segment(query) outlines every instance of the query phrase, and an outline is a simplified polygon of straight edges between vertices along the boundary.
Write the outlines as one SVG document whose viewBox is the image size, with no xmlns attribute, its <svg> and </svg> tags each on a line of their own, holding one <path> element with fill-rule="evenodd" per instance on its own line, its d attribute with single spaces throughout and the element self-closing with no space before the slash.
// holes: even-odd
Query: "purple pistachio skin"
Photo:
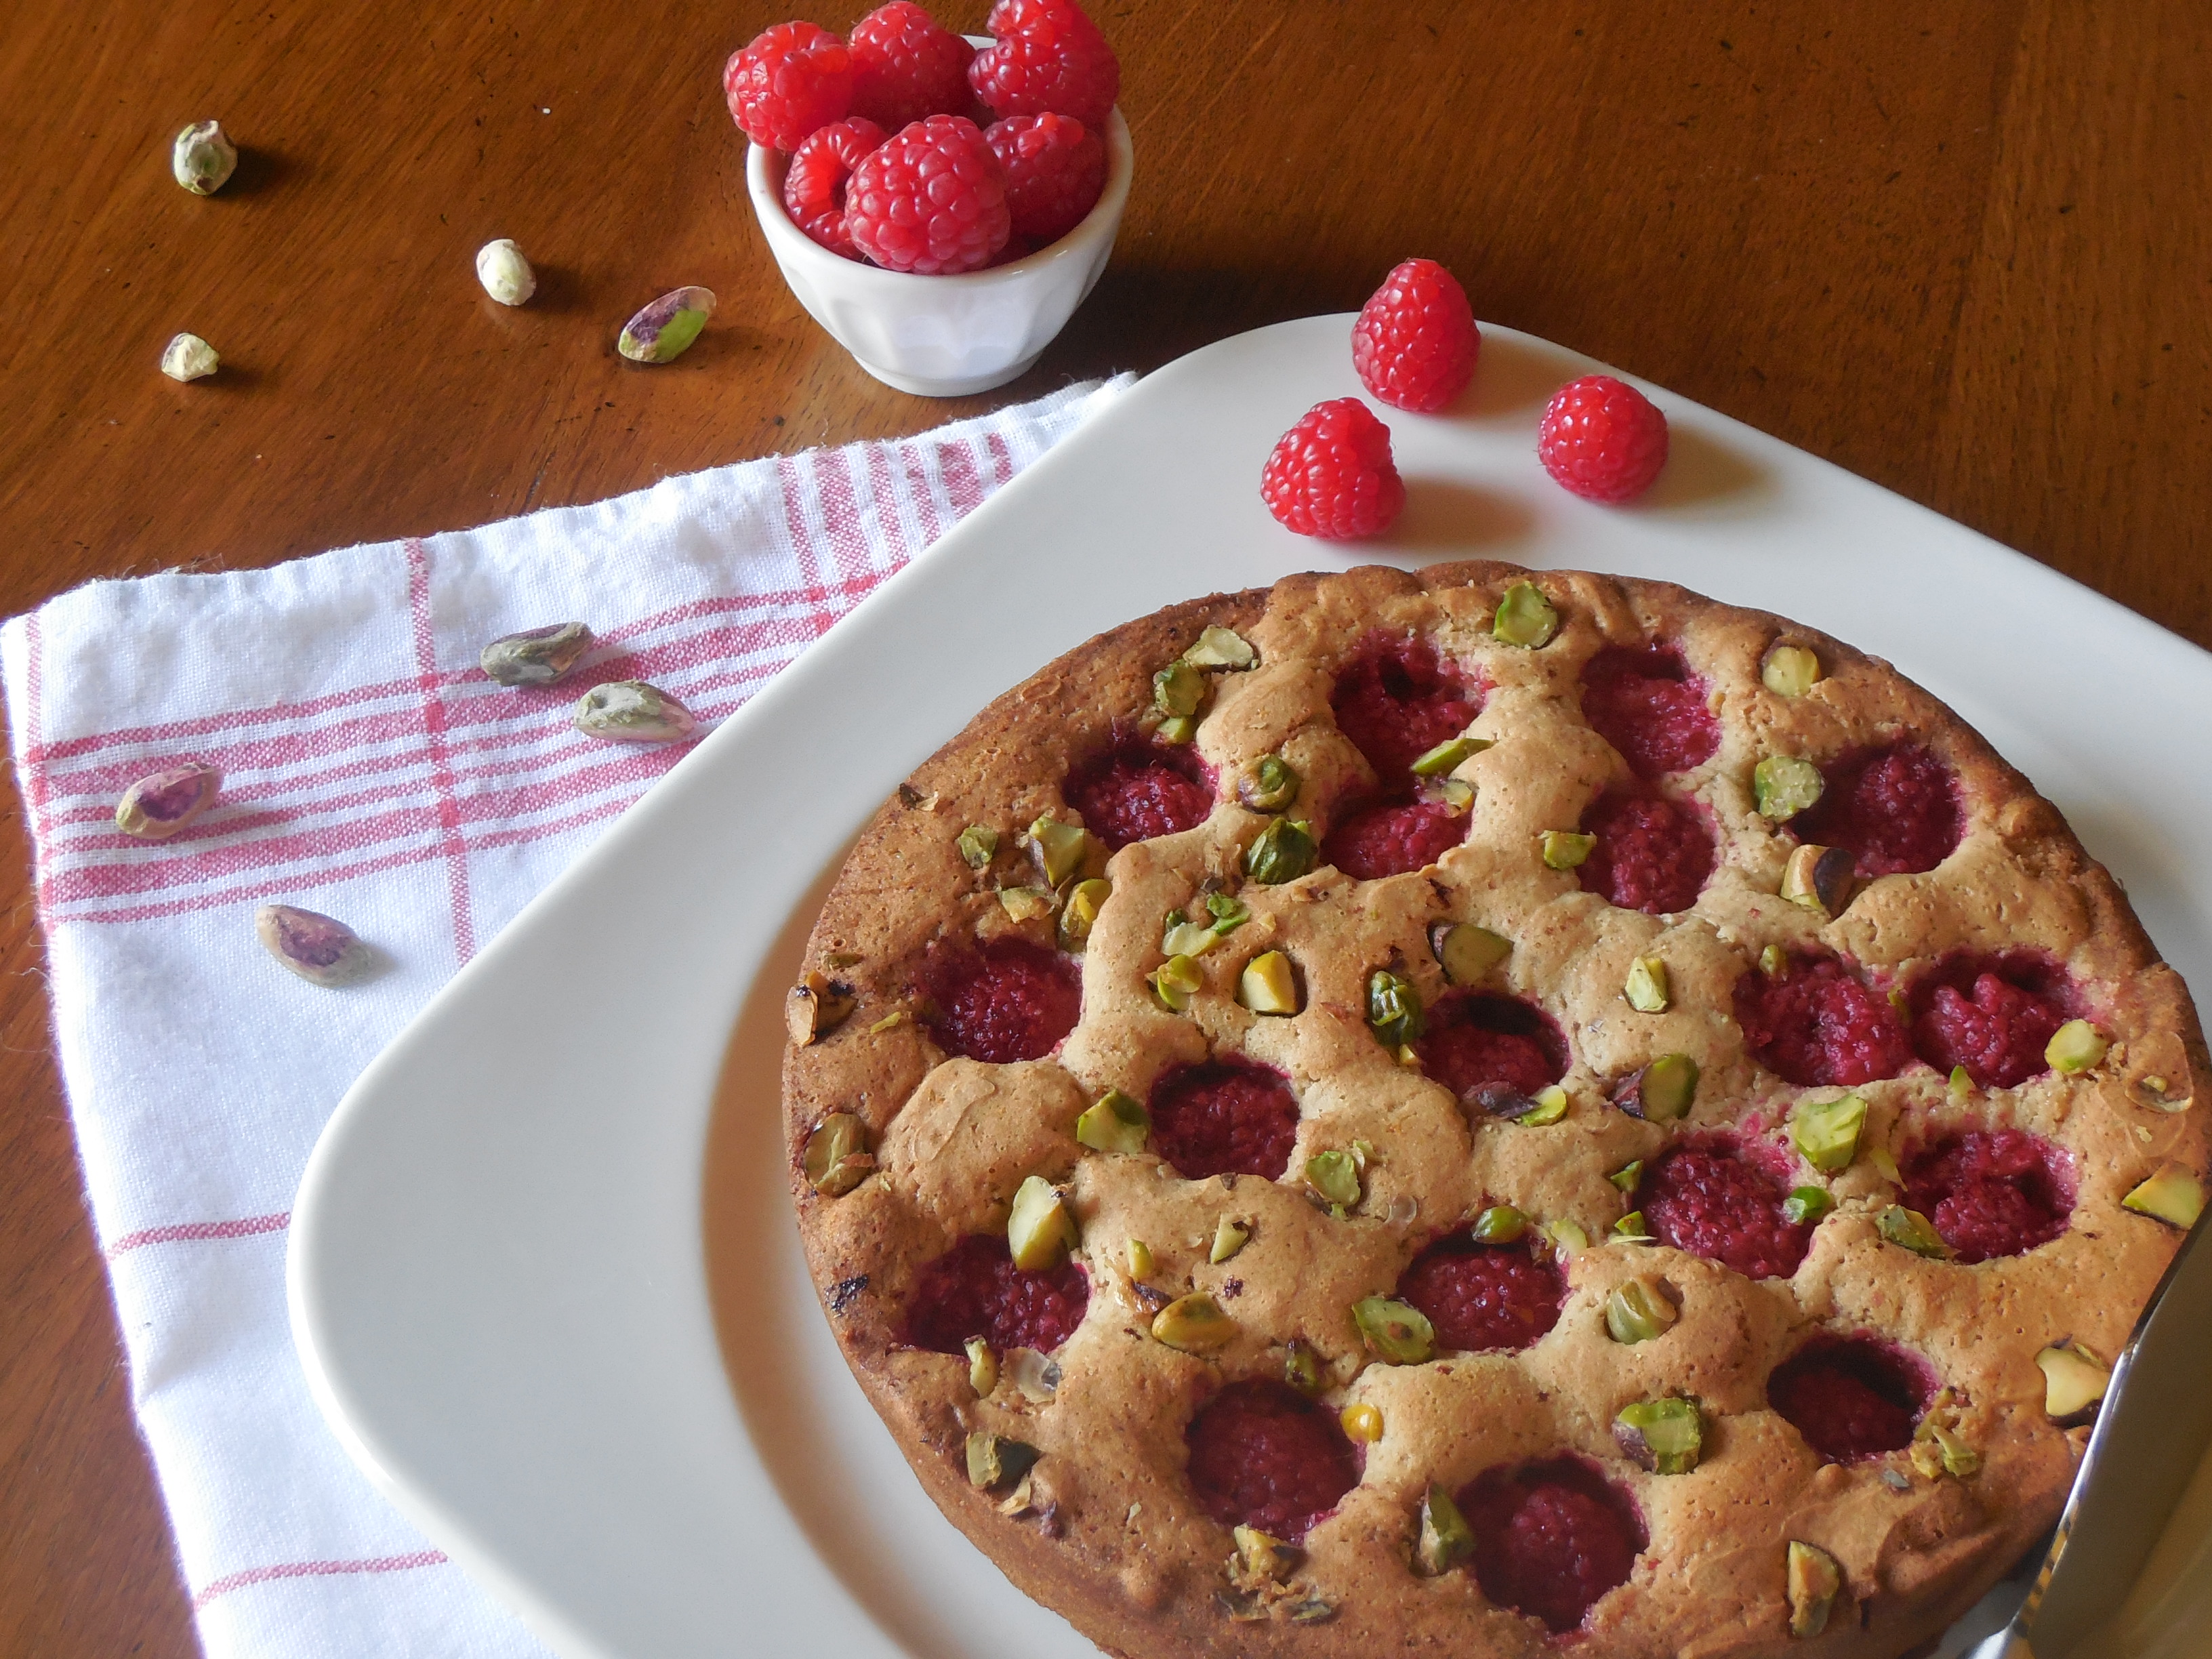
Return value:
<svg viewBox="0 0 2212 1659">
<path fill-rule="evenodd" d="M 145 840 L 163 840 L 179 831 L 215 801 L 222 783 L 222 773 L 216 766 L 198 762 L 184 762 L 137 781 L 124 794 L 116 810 L 116 827 L 125 834 Z"/>
<path fill-rule="evenodd" d="M 526 630 L 500 638 L 485 646 L 480 654 L 480 666 L 488 677 L 501 684 L 514 687 L 532 687 L 552 684 L 568 674 L 595 642 L 590 627 L 577 621 Z"/>
<path fill-rule="evenodd" d="M 669 362 L 687 349 L 695 341 L 715 307 L 717 299 L 711 290 L 696 286 L 679 289 L 654 300 L 632 317 L 623 331 L 617 344 L 622 356 L 639 362 L 657 363 Z"/>
<path fill-rule="evenodd" d="M 282 904 L 264 904 L 256 911 L 255 927 L 261 943 L 279 963 L 301 977 L 324 987 L 343 986 L 362 978 L 376 963 L 376 953 L 346 925 L 328 915 Z"/>
</svg>

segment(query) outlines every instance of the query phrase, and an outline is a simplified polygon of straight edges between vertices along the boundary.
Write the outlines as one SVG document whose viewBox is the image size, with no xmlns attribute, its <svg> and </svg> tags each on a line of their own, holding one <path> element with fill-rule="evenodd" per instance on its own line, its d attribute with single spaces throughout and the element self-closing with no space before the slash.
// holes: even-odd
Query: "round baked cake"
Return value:
<svg viewBox="0 0 2212 1659">
<path fill-rule="evenodd" d="M 1180 605 L 1091 640 L 995 702 L 905 783 L 864 833 L 827 899 L 791 1000 L 786 1096 L 794 1198 L 811 1267 L 844 1354 L 938 1505 L 1021 1588 L 1114 1654 L 1603 1656 L 1905 1655 L 1956 1619 L 2055 1522 L 2112 1361 L 2201 1206 L 2205 1137 L 2189 1099 L 2203 1042 L 2185 988 L 2056 811 L 1950 711 L 1885 664 L 1813 630 L 1657 583 L 1466 562 L 1411 574 L 1373 567 Z"/>
</svg>

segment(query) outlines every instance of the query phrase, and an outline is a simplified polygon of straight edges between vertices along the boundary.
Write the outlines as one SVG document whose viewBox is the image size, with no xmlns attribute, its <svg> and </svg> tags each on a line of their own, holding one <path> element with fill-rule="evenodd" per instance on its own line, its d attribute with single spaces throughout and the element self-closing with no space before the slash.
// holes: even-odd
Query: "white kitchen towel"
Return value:
<svg viewBox="0 0 2212 1659">
<path fill-rule="evenodd" d="M 313 1407 L 289 1336 L 283 1273 L 289 1210 L 307 1156 L 328 1114 L 360 1070 L 463 963 L 678 758 L 678 748 L 611 744 L 577 732 L 569 714 L 582 690 L 605 679 L 645 678 L 677 696 L 711 727 L 896 569 L 1128 383 L 1125 376 L 903 441 L 774 458 L 668 479 L 634 495 L 449 534 L 341 550 L 267 570 L 93 583 L 4 623 L 0 649 L 15 766 L 33 841 L 54 1027 L 97 1236 L 108 1262 L 138 1417 L 168 1506 L 182 1570 L 210 1659 L 539 1655 L 541 1647 L 392 1510 L 349 1463 Z M 340 994 L 289 976 L 255 942 L 252 910 L 270 899 L 339 915 L 386 952 L 389 970 Z M 114 829 L 116 799 L 137 777 L 185 757 L 216 763 L 226 778 L 218 805 L 169 842 L 137 842 Z M 571 680 L 545 690 L 501 689 L 477 668 L 481 645 L 503 634 L 572 618 L 589 623 L 599 641 Z"/>
</svg>

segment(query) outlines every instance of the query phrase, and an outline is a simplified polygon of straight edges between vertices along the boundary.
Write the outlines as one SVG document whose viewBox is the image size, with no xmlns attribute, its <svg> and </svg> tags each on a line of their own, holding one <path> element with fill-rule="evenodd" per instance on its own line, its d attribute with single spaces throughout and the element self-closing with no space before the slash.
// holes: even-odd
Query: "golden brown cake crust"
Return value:
<svg viewBox="0 0 2212 1659">
<path fill-rule="evenodd" d="M 936 1503 L 1018 1585 L 1117 1655 L 1540 1655 L 1555 1645 L 1541 1623 L 1491 1604 L 1470 1570 L 1422 1577 L 1409 1569 L 1422 1494 L 1523 1460 L 1577 1454 L 1630 1494 L 1650 1536 L 1628 1581 L 1596 1601 L 1575 1651 L 1595 1659 L 1901 1655 L 1954 1619 L 2056 1519 L 2083 1435 L 2048 1419 L 2037 1351 L 2069 1338 L 2110 1359 L 2173 1254 L 2180 1235 L 2119 1200 L 2165 1162 L 2205 1172 L 2202 1114 L 2153 1109 L 2147 1078 L 2185 1101 L 2203 1043 L 2186 991 L 2056 811 L 1951 712 L 1885 664 L 1814 631 L 1662 584 L 1473 562 L 1409 574 L 1370 567 L 1174 606 L 1080 646 L 989 706 L 887 801 L 846 862 L 807 947 L 806 969 L 852 988 L 857 1010 L 785 1062 L 793 1197 L 812 1273 L 848 1363 Z M 1768 946 L 1841 954 L 1888 986 L 1948 951 L 2031 950 L 2063 966 L 2112 1048 L 2094 1071 L 1960 1095 L 1925 1063 L 1854 1089 L 1869 1109 L 1859 1157 L 1826 1182 L 1835 1200 L 1794 1278 L 1754 1279 L 1675 1249 L 1598 1243 L 1568 1257 L 1558 1325 L 1530 1347 L 1391 1366 L 1364 1353 L 1351 1307 L 1392 1288 L 1420 1246 L 1497 1202 L 1604 1237 L 1627 1206 L 1607 1174 L 1689 1134 L 1723 1129 L 1783 1146 L 1792 1103 L 1844 1091 L 1794 1087 L 1748 1057 L 1731 992 Z M 931 945 L 1014 934 L 1053 946 L 1050 915 L 1015 921 L 996 890 L 1030 882 L 1019 833 L 1040 816 L 1076 823 L 1060 780 L 1151 706 L 1153 677 L 1215 624 L 1256 647 L 1258 666 L 1218 675 L 1194 741 L 1221 783 L 1198 828 L 1091 856 L 1113 889 L 1081 957 L 1081 1020 L 1050 1057 L 1000 1066 L 946 1056 L 932 1038 L 920 964 Z M 1268 820 L 1237 803 L 1237 766 L 1279 751 L 1304 780 L 1293 814 L 1324 836 L 1334 810 L 1372 787 L 1372 773 L 1330 713 L 1337 670 L 1373 632 L 1423 638 L 1488 689 L 1468 734 L 1494 742 L 1458 771 L 1475 789 L 1465 842 L 1423 872 L 1357 882 L 1327 865 L 1285 886 L 1243 882 L 1239 859 Z M 1626 766 L 1581 715 L 1580 668 L 1602 647 L 1672 641 L 1709 688 L 1722 738 L 1711 759 L 1668 781 L 1711 815 L 1719 864 L 1692 910 L 1662 916 L 1614 907 L 1539 857 L 1540 832 L 1569 827 Z M 1352 1492 L 1308 1533 L 1290 1592 L 1230 1616 L 1230 1530 L 1206 1516 L 1186 1480 L 1186 1425 L 1224 1382 L 1280 1376 L 1291 1338 L 1319 1350 L 1330 1408 L 1371 1403 L 1385 1424 Z M 1835 921 L 1778 897 L 1794 838 L 1754 810 L 1753 768 L 1769 754 L 1824 759 L 1905 736 L 1933 750 L 1956 774 L 1964 837 L 1936 870 L 1869 882 Z M 1007 1372 L 979 1400 L 964 1359 L 900 1345 L 916 1273 L 965 1235 L 1004 1233 L 1013 1192 L 1030 1175 L 1063 1184 L 1080 1229 L 1088 1310 L 1055 1358 L 1057 1391 L 1032 1399 Z M 1376 1040 L 1364 1022 L 1367 975 L 1395 963 L 1429 1001 L 1447 989 L 1427 929 L 1471 921 L 1514 943 L 1489 983 L 1541 1006 L 1569 1038 L 1568 1114 L 1548 1127 L 1483 1120 Z M 1887 1158 L 1952 1126 L 2021 1127 L 2071 1155 L 2078 1191 L 2066 1231 L 2039 1249 L 1972 1265 L 1921 1257 L 1882 1239 L 1875 1217 L 1900 1200 Z M 1969 1479 L 1917 1473 L 1906 1455 L 1826 1463 L 1767 1402 L 1768 1373 L 1820 1330 L 1870 1333 L 1923 1357 L 1956 1398 L 1956 1432 L 1982 1459 Z M 1184 1180 L 1155 1155 L 1085 1150 L 1074 1120 L 1110 1087 L 1141 1100 L 1167 1066 L 1237 1052 L 1285 1073 L 1300 1103 L 1297 1147 L 1284 1178 Z M 1236 890 L 1252 917 L 1198 960 L 1206 982 L 1182 1013 L 1152 995 L 1166 913 L 1192 906 L 1209 877 Z M 1702 1462 L 1686 1474 L 1648 1474 L 1621 1455 L 1611 1424 L 1629 1401 L 1692 1395 L 1707 1424 Z M 1846 1584 L 1826 1634 L 1790 1638 L 1783 1547 L 1794 1538 L 1832 1554 Z M 1692 1056 L 1702 1079 L 1687 1120 L 1655 1125 L 1610 1103 L 1620 1082 L 1662 1053 Z M 861 1119 L 876 1171 L 839 1196 L 816 1192 L 801 1164 L 807 1137 L 832 1112 Z M 1682 1307 L 1665 1336 L 1628 1346 L 1608 1336 L 1601 1309 L 1618 1282 L 1661 1276 Z M 1201 1358 L 1151 1339 L 1160 1299 L 1210 1291 L 1237 1322 L 1234 1340 Z M 1341 1219 L 1309 1202 L 1298 1176 L 1309 1156 L 1362 1141 L 1373 1148 L 1358 1206 Z M 1040 1449 L 1024 1504 L 969 1485 L 963 1445 L 979 1431 Z M 1295 1018 L 1255 1016 L 1237 1000 L 1242 967 L 1270 949 L 1298 963 L 1304 1001 Z M 1492 637 L 1499 594 L 1528 578 L 1557 606 L 1558 636 L 1534 651 Z M 1815 651 L 1825 677 L 1796 697 L 1765 689 L 1760 663 L 1778 640 Z M 1632 960 L 1667 963 L 1670 1006 L 1641 1014 L 1621 994 Z M 1246 1222 L 1252 1241 L 1221 1266 L 1207 1249 L 1224 1215 Z M 972 870 L 956 843 L 970 824 L 999 831 L 998 856 Z M 1157 1264 L 1143 1288 L 1127 1269 L 1129 1240 L 1146 1240 Z"/>
</svg>

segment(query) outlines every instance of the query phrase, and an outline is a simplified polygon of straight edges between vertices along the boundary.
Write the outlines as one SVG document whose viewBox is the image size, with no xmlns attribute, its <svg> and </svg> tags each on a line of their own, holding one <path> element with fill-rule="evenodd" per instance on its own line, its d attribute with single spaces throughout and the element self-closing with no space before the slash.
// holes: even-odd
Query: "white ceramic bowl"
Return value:
<svg viewBox="0 0 2212 1659">
<path fill-rule="evenodd" d="M 1133 166 L 1128 129 L 1116 106 L 1105 130 L 1109 170 L 1103 191 L 1089 215 L 1059 241 L 1017 262 L 958 276 L 923 276 L 890 271 L 840 257 L 809 239 L 790 219 L 781 199 L 788 155 L 754 144 L 747 159 L 748 185 L 754 210 L 782 274 L 799 301 L 873 377 L 901 390 L 925 396 L 950 397 L 983 392 L 1013 380 L 1030 367 L 1096 284 L 1109 258 L 1127 197 Z"/>
</svg>

